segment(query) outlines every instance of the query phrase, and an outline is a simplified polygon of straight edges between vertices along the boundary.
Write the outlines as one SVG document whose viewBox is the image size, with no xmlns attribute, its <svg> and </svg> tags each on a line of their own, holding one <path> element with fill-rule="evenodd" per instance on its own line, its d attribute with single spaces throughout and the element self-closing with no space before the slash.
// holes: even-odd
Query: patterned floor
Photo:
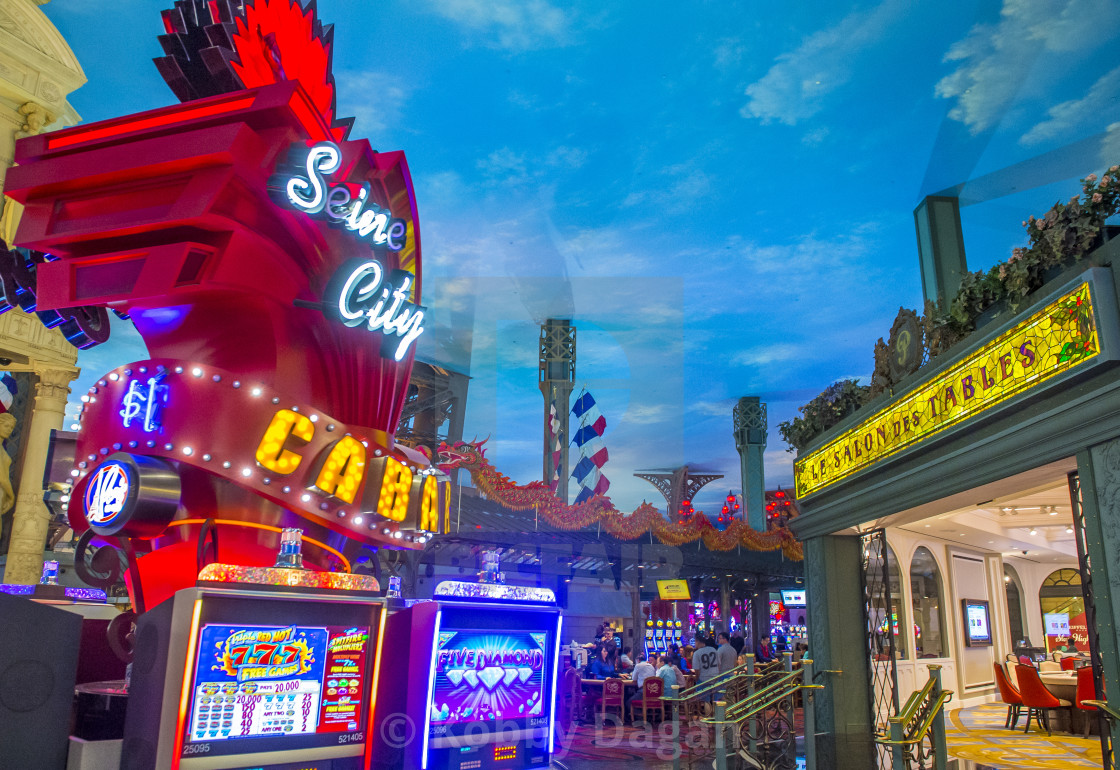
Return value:
<svg viewBox="0 0 1120 770">
<path fill-rule="evenodd" d="M 1099 738 L 1091 735 L 1088 739 L 1066 733 L 1054 732 L 1050 738 L 1033 726 L 1029 734 L 1023 734 L 1024 719 L 1020 718 L 1018 731 L 1004 728 L 1007 710 L 1003 704 L 988 704 L 966 709 L 950 711 L 946 725 L 949 756 L 997 767 L 1001 770 L 1071 770 L 1101 768 L 1101 752 Z"/>
</svg>

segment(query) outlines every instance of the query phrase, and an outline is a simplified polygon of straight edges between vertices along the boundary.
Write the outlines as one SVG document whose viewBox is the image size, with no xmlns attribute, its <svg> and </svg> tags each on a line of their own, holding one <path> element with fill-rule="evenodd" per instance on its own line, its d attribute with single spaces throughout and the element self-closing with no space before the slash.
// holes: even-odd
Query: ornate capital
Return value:
<svg viewBox="0 0 1120 770">
<path fill-rule="evenodd" d="M 58 401 L 64 406 L 70 392 L 69 383 L 78 377 L 78 370 L 48 369 L 35 371 L 38 377 L 35 395 L 37 409 L 42 402 Z"/>
</svg>

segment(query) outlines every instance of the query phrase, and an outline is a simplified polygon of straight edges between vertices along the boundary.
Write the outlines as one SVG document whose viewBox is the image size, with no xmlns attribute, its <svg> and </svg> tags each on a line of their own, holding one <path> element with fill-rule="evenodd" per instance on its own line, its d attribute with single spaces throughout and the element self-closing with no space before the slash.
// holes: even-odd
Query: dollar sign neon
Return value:
<svg viewBox="0 0 1120 770">
<path fill-rule="evenodd" d="M 152 432 L 160 427 L 159 415 L 163 404 L 165 387 L 162 383 L 164 375 L 160 374 L 147 380 L 146 385 L 137 380 L 130 382 L 129 389 L 122 400 L 122 407 L 119 412 L 125 429 L 131 426 L 132 422 L 142 417 L 144 432 Z"/>
</svg>

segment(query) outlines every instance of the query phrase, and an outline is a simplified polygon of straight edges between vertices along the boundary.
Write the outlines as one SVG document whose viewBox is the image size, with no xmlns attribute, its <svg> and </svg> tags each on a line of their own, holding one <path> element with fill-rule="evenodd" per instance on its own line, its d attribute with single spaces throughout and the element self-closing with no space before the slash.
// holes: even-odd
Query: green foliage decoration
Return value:
<svg viewBox="0 0 1120 770">
<path fill-rule="evenodd" d="M 1030 217 L 1023 223 L 1030 245 L 1013 249 L 1011 257 L 988 270 L 964 274 L 957 295 L 949 302 L 927 303 L 922 321 L 926 347 L 926 363 L 947 352 L 974 331 L 980 314 L 1002 302 L 1009 313 L 1017 313 L 1029 295 L 1043 285 L 1051 272 L 1077 263 L 1100 245 L 1105 221 L 1120 210 L 1120 165 L 1113 165 L 1100 179 L 1094 173 L 1081 180 L 1083 192 L 1065 203 L 1057 202 L 1040 218 Z M 790 451 L 800 451 L 820 435 L 860 408 L 878 393 L 854 380 L 841 380 L 799 409 L 800 416 L 777 426 Z M 1069 356 L 1085 355 L 1086 350 L 1070 348 Z"/>
</svg>

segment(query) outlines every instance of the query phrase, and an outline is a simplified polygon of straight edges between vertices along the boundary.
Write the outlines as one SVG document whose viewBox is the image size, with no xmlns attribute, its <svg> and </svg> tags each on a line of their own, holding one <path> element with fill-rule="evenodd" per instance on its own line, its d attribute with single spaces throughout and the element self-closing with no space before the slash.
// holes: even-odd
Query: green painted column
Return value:
<svg viewBox="0 0 1120 770">
<path fill-rule="evenodd" d="M 869 686 L 869 666 L 861 575 L 861 542 L 858 537 L 829 535 L 804 540 L 804 557 L 809 619 L 809 654 L 815 671 L 840 670 L 841 674 L 823 673 L 818 681 L 826 686 L 814 694 L 815 727 L 819 737 L 816 744 L 817 770 L 864 770 L 876 766 L 876 755 L 872 732 Z"/>
<path fill-rule="evenodd" d="M 1113 694 L 1120 693 L 1120 641 L 1118 637 L 1116 621 L 1120 614 L 1120 562 L 1115 557 L 1120 551 L 1120 440 L 1112 440 L 1078 453 L 1077 460 L 1086 530 L 1086 544 L 1091 566 L 1095 598 L 1096 622 L 1106 691 Z"/>
</svg>

